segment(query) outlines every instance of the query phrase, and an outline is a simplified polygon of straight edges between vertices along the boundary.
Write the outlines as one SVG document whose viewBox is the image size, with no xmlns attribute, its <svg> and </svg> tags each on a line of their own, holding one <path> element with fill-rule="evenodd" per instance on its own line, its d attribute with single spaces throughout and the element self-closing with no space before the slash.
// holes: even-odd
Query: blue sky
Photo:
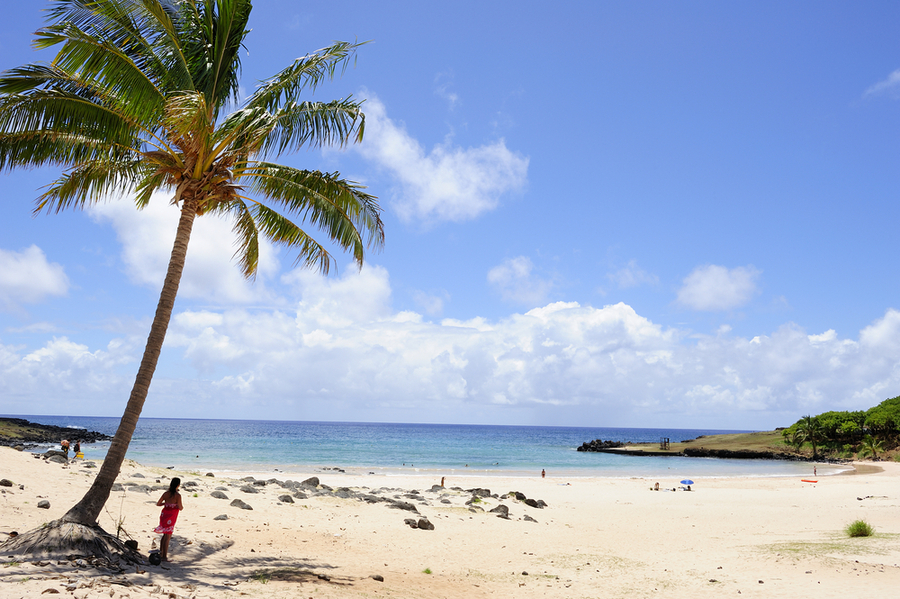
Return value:
<svg viewBox="0 0 900 599">
<path fill-rule="evenodd" d="M 144 416 L 765 429 L 789 424 L 806 413 L 869 407 L 900 393 L 900 256 L 895 231 L 900 220 L 900 5 L 892 2 L 616 3 L 597 2 L 311 3 L 257 1 L 243 64 L 244 89 L 333 40 L 370 40 L 341 79 L 319 88 L 317 98 L 366 97 L 367 131 L 365 143 L 345 150 L 305 151 L 282 159 L 286 164 L 339 172 L 368 186 L 385 208 L 386 244 L 359 273 L 343 256 L 339 272 L 327 278 L 294 269 L 292 255 L 267 247 L 256 283 L 242 281 L 233 262 L 229 222 L 198 220 L 175 313 Z M 33 200 L 56 173 L 46 169 L 0 174 L 0 414 L 120 415 L 130 389 L 158 296 L 177 218 L 162 196 L 141 213 L 121 198 L 83 212 L 32 217 Z M 30 50 L 31 33 L 42 25 L 39 1 L 7 7 L 0 29 L 0 69 L 50 57 Z"/>
</svg>

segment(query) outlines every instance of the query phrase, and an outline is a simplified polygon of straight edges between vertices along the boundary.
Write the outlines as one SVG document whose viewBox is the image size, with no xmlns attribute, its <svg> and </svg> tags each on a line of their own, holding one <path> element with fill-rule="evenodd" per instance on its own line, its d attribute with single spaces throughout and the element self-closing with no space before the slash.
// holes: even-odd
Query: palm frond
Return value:
<svg viewBox="0 0 900 599">
<path fill-rule="evenodd" d="M 338 67 L 345 69 L 350 60 L 354 58 L 356 49 L 365 43 L 338 42 L 333 45 L 296 59 L 293 64 L 272 77 L 263 81 L 247 102 L 247 107 L 261 107 L 274 112 L 284 105 L 291 103 L 305 91 L 313 93 L 322 82 L 333 78 Z"/>
<path fill-rule="evenodd" d="M 361 109 L 361 103 L 351 97 L 329 102 L 304 102 L 288 105 L 274 114 L 275 126 L 267 137 L 263 149 L 265 155 L 273 154 L 277 155 L 289 151 L 294 151 L 307 144 L 313 147 L 332 145 L 343 146 L 350 141 L 361 141 L 364 130 L 365 117 Z"/>
<path fill-rule="evenodd" d="M 46 191 L 37 199 L 35 213 L 43 211 L 58 213 L 68 208 L 81 209 L 87 204 L 95 203 L 114 195 L 127 193 L 133 189 L 136 181 L 140 180 L 146 171 L 146 166 L 140 161 L 105 161 L 95 160 L 69 170 L 53 183 L 48 186 Z"/>
<path fill-rule="evenodd" d="M 240 177 L 249 180 L 249 189 L 280 205 L 291 214 L 297 215 L 302 223 L 307 223 L 325 231 L 331 240 L 344 250 L 350 251 L 361 267 L 365 248 L 378 249 L 383 245 L 384 233 L 377 199 L 363 191 L 365 187 L 354 182 L 344 180 L 334 173 L 301 170 L 269 163 L 256 163 L 236 172 Z"/>
</svg>

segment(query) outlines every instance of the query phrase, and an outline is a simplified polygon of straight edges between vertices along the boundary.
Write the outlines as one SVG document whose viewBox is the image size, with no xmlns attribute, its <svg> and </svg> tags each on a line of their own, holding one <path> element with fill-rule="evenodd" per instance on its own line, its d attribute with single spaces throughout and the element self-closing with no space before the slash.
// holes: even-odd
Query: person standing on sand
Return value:
<svg viewBox="0 0 900 599">
<path fill-rule="evenodd" d="M 545 478 L 546 474 L 545 469 L 542 469 L 541 476 L 543 478 Z"/>
<path fill-rule="evenodd" d="M 183 510 L 182 498 L 178 490 L 180 486 L 180 478 L 176 477 L 171 480 L 169 488 L 160 498 L 156 505 L 164 507 L 160 515 L 160 521 L 159 526 L 154 529 L 154 532 L 163 535 L 160 543 L 160 557 L 163 562 L 168 561 L 167 556 L 170 539 L 180 511 Z"/>
</svg>

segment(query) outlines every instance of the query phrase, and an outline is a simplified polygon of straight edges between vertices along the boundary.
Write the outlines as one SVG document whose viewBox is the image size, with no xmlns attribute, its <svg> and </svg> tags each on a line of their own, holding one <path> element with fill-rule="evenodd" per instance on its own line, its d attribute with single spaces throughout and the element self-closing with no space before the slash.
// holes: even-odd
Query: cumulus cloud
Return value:
<svg viewBox="0 0 900 599">
<path fill-rule="evenodd" d="M 508 259 L 488 272 L 487 279 L 492 288 L 505 300 L 523 304 L 534 305 L 545 301 L 553 285 L 551 280 L 540 277 L 533 273 L 534 267 L 532 261 L 523 255 L 515 258 Z"/>
<path fill-rule="evenodd" d="M 889 74 L 887 78 L 873 85 L 864 92 L 864 97 L 882 95 L 886 95 L 895 99 L 900 98 L 900 68 Z"/>
<path fill-rule="evenodd" d="M 364 143 L 354 146 L 365 157 L 391 173 L 397 182 L 394 206 L 403 221 L 428 223 L 442 221 L 458 222 L 472 219 L 495 208 L 503 194 L 521 189 L 525 186 L 529 159 L 508 149 L 502 139 L 490 144 L 472 148 L 463 148 L 453 145 L 451 138 L 427 151 L 400 125 L 389 118 L 384 104 L 368 93 L 369 98 L 366 103 L 366 135 Z"/>
<path fill-rule="evenodd" d="M 209 301 L 246 303 L 268 297 L 264 282 L 276 273 L 279 267 L 275 252 L 269 243 L 261 241 L 259 268 L 256 282 L 250 282 L 243 278 L 233 257 L 236 247 L 230 219 L 209 215 L 195 220 L 180 288 L 179 296 L 204 299 Z M 171 252 L 179 217 L 179 210 L 169 204 L 168 195 L 156 194 L 146 208 L 139 210 L 127 199 L 100 204 L 90 208 L 90 214 L 98 221 L 111 223 L 122 246 L 122 258 L 128 276 L 134 283 L 157 289 L 162 286 Z"/>
<path fill-rule="evenodd" d="M 0 249 L 0 309 L 11 310 L 19 307 L 23 304 L 32 304 L 42 301 L 48 296 L 63 296 L 68 292 L 69 282 L 61 264 L 48 262 L 46 255 L 39 247 L 33 245 L 19 252 Z"/>
<path fill-rule="evenodd" d="M 284 277 L 296 297 L 290 309 L 185 310 L 174 316 L 145 413 L 149 416 L 179 415 L 202 417 L 217 414 L 229 417 L 377 421 L 594 423 L 610 426 L 658 426 L 764 428 L 790 423 L 801 415 L 832 409 L 863 409 L 897 393 L 900 386 L 900 311 L 889 310 L 853 338 L 841 338 L 834 330 L 807 332 L 792 323 L 751 338 L 735 336 L 727 328 L 699 337 L 652 322 L 624 303 L 596 307 L 561 301 L 502 318 L 430 321 L 417 313 L 392 310 L 390 277 L 384 268 L 368 267 L 328 279 L 300 270 Z M 118 413 L 139 357 L 141 341 L 117 340 L 97 350 L 68 338 L 56 338 L 34 352 L 0 344 L 0 395 L 11 400 L 8 412 L 28 413 L 24 398 L 47 397 L 46 412 L 64 411 L 65 401 L 82 396 L 86 413 Z M 197 374 L 185 374 L 183 367 L 193 367 Z"/>
<path fill-rule="evenodd" d="M 642 285 L 654 285 L 658 284 L 659 280 L 657 276 L 651 273 L 646 272 L 638 266 L 636 260 L 630 260 L 626 266 L 615 271 L 607 274 L 607 278 L 622 289 L 632 288 Z"/>
<path fill-rule="evenodd" d="M 705 265 L 694 269 L 683 281 L 682 287 L 677 291 L 677 302 L 683 306 L 697 311 L 724 311 L 741 307 L 751 300 L 758 292 L 756 281 L 761 272 L 751 266 L 729 269 L 723 266 Z"/>
</svg>

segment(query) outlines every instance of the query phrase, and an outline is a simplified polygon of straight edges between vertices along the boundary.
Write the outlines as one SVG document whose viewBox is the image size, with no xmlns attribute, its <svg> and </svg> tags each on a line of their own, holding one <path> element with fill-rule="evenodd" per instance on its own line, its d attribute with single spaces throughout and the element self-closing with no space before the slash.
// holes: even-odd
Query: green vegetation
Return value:
<svg viewBox="0 0 900 599">
<path fill-rule="evenodd" d="M 857 458 L 862 459 L 868 457 L 875 459 L 883 458 L 896 459 L 896 450 L 900 449 L 900 396 L 883 401 L 878 405 L 865 411 L 830 411 L 814 416 L 807 415 L 782 431 L 783 443 L 794 450 L 800 452 L 808 445 L 814 457 Z"/>
<path fill-rule="evenodd" d="M 423 573 L 428 574 L 432 574 L 432 570 L 429 568 L 425 568 L 423 571 Z"/>
<path fill-rule="evenodd" d="M 857 520 L 852 523 L 846 528 L 846 532 L 849 537 L 868 537 L 874 535 L 874 530 L 869 524 L 862 520 Z"/>
</svg>

